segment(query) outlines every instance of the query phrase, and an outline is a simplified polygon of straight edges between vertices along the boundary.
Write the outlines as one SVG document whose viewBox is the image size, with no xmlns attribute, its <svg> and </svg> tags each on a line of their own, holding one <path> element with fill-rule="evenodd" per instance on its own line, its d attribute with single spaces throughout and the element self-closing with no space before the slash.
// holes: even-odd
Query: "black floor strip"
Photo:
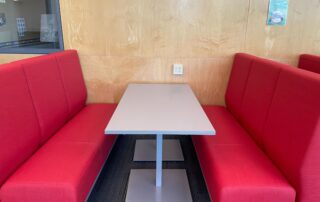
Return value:
<svg viewBox="0 0 320 202">
<path fill-rule="evenodd" d="M 96 202 L 100 201 L 111 202 L 120 202 L 125 201 L 128 179 L 129 179 L 130 169 L 155 169 L 155 162 L 133 162 L 133 158 L 136 139 L 151 139 L 155 136 L 119 136 L 107 161 L 96 183 L 88 200 L 90 202 Z M 209 202 L 210 200 L 208 193 L 202 174 L 196 155 L 190 136 L 165 136 L 166 139 L 179 139 L 184 157 L 184 161 L 171 162 L 163 162 L 163 168 L 170 169 L 186 169 L 192 196 L 194 202 Z"/>
</svg>

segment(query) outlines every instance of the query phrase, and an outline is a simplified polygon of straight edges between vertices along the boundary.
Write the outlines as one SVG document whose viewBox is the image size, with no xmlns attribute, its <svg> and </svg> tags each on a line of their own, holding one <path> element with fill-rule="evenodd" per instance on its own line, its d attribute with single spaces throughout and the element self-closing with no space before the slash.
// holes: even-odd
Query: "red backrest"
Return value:
<svg viewBox="0 0 320 202">
<path fill-rule="evenodd" d="M 38 147 L 48 139 L 74 115 L 84 107 L 86 98 L 86 90 L 82 74 L 78 56 L 76 51 L 64 51 L 59 53 L 21 60 L 10 64 L 0 65 L 0 146 L 0 185 L 35 151 Z"/>
<path fill-rule="evenodd" d="M 300 57 L 298 67 L 302 69 L 303 69 L 317 73 L 320 73 L 320 56 L 306 54 L 302 54 Z"/>
<path fill-rule="evenodd" d="M 261 147 L 263 147 L 262 139 L 263 133 L 262 135 L 264 125 L 267 117 L 268 112 L 273 96 L 275 88 L 276 87 L 280 71 L 285 65 L 280 63 L 265 59 L 260 58 L 256 58 L 252 63 L 250 72 L 246 87 L 244 92 L 243 97 L 241 108 L 241 122 L 243 126 L 247 129 L 253 138 L 259 145 Z"/>
<path fill-rule="evenodd" d="M 58 63 L 59 70 L 61 74 L 62 81 L 66 94 L 67 101 L 69 110 L 69 113 L 71 117 L 77 113 L 84 107 L 86 100 L 87 95 L 84 81 L 81 69 L 79 58 L 77 52 L 74 50 L 70 50 L 52 54 L 55 56 Z"/>
<path fill-rule="evenodd" d="M 233 114 L 236 118 L 240 119 L 240 111 L 242 103 L 243 95 L 244 94 L 248 79 L 251 68 L 251 65 L 253 61 L 256 57 L 247 54 L 241 53 L 237 53 L 234 58 L 234 60 L 232 69 L 230 77 L 226 94 L 226 104 L 228 108 Z"/>
<path fill-rule="evenodd" d="M 31 96 L 28 88 L 28 84 L 22 67 L 18 64 L 6 64 L 0 66 L 0 130 L 0 187 L 6 179 L 12 173 L 36 150 L 39 145 L 40 139 L 40 131 Z"/>
<path fill-rule="evenodd" d="M 296 189 L 297 193 L 297 201 L 302 202 L 306 201 L 311 202 L 320 201 L 320 121 L 320 74 L 316 74 L 286 65 L 268 60 L 242 54 L 237 54 L 234 63 L 226 96 L 226 102 L 229 109 L 255 140 L 265 151 Z"/>
<path fill-rule="evenodd" d="M 69 115 L 67 102 L 65 92 L 59 70 L 57 62 L 54 56 L 50 55 L 47 55 L 23 60 L 19 62 L 23 67 L 27 77 L 31 94 L 37 115 L 39 120 L 41 132 L 41 142 L 44 142 L 56 132 L 59 128 L 63 126 L 68 119 Z"/>
<path fill-rule="evenodd" d="M 247 130 L 260 147 L 263 147 L 262 140 L 262 131 L 265 122 L 279 74 L 280 71 L 284 64 L 279 63 L 269 60 L 256 57 L 248 54 L 239 53 L 235 55 L 234 63 L 232 70 L 226 95 L 226 102 L 228 108 L 232 113 Z"/>
<path fill-rule="evenodd" d="M 265 126 L 263 138 L 265 149 L 268 154 L 287 177 L 293 186 L 296 188 L 298 201 L 315 202 L 320 200 L 320 75 L 295 68 L 285 68 L 280 74 L 278 82 Z"/>
</svg>

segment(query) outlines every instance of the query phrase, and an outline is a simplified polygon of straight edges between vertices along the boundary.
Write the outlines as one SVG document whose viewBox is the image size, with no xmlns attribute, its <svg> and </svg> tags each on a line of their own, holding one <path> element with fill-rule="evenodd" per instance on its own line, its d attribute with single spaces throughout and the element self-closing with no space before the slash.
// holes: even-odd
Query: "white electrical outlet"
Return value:
<svg viewBox="0 0 320 202">
<path fill-rule="evenodd" d="M 183 75 L 183 65 L 181 64 L 173 64 L 173 75 Z"/>
</svg>

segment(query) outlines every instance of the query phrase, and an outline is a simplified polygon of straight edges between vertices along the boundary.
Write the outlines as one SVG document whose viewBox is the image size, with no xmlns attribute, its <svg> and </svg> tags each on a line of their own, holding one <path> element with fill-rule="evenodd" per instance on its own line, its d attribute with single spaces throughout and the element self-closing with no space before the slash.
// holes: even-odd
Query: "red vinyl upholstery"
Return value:
<svg viewBox="0 0 320 202">
<path fill-rule="evenodd" d="M 269 112 L 269 116 L 265 126 L 264 137 L 264 144 L 268 154 L 278 166 L 297 190 L 298 201 L 303 202 L 313 202 L 320 201 L 320 154 L 319 150 L 320 146 L 320 75 L 314 73 L 291 68 L 292 69 L 281 72 L 271 107 Z"/>
<path fill-rule="evenodd" d="M 300 55 L 298 67 L 302 69 L 304 69 L 312 72 L 319 73 L 320 73 L 320 56 L 313 55 L 307 54 L 303 54 L 301 55 Z"/>
<path fill-rule="evenodd" d="M 201 166 L 209 192 L 210 192 L 212 201 L 216 201 L 231 202 L 235 201 L 240 202 L 253 202 L 257 201 L 272 202 L 276 201 L 287 202 L 295 202 L 295 191 L 267 157 L 262 152 L 255 144 L 245 145 L 216 145 L 206 150 L 195 142 L 195 145 Z"/>
<path fill-rule="evenodd" d="M 38 148 L 40 141 L 40 132 L 37 118 L 35 113 L 26 78 L 22 68 L 16 64 L 7 64 L 0 67 L 0 128 L 0 186 L 19 166 L 21 164 Z"/>
<path fill-rule="evenodd" d="M 104 161 L 102 156 L 97 147 L 89 143 L 51 143 L 50 141 L 38 151 L 16 172 L 8 180 L 3 186 L 1 192 L 1 201 L 25 201 L 31 202 L 54 201 L 84 201 Z"/>
<path fill-rule="evenodd" d="M 84 201 L 93 184 L 96 177 L 113 146 L 116 136 L 104 136 L 104 129 L 115 109 L 116 105 L 102 104 L 93 104 L 87 106 L 50 139 L 26 164 L 15 173 L 3 187 L 2 190 L 3 201 Z M 31 182 L 34 186 L 29 186 Z"/>
<path fill-rule="evenodd" d="M 226 95 L 227 108 L 212 106 L 205 106 L 204 110 L 217 131 L 217 135 L 212 137 L 204 136 L 192 137 L 204 176 L 212 199 L 217 202 L 234 201 L 285 201 L 308 202 L 320 201 L 320 160 L 319 156 L 320 138 L 320 75 L 275 62 L 245 54 L 236 54 L 234 63 Z"/>
<path fill-rule="evenodd" d="M 258 144 L 262 147 L 262 131 L 271 102 L 273 93 L 277 83 L 279 74 L 282 68 L 287 68 L 286 64 L 283 64 L 253 56 L 246 54 L 240 53 L 235 55 L 234 63 L 226 95 L 227 107 L 238 120 L 247 129 Z"/>
<path fill-rule="evenodd" d="M 247 138 L 248 134 L 237 121 L 228 110 L 227 108 L 220 106 L 203 106 L 204 111 L 211 122 L 214 123 L 214 127 L 216 131 L 216 136 L 192 136 L 193 141 L 197 140 L 202 147 L 212 147 L 215 145 L 243 145 L 252 144 L 253 141 L 249 138 Z"/>
<path fill-rule="evenodd" d="M 102 166 L 108 156 L 117 136 L 104 136 L 104 129 L 109 121 L 116 107 L 116 104 L 95 104 L 85 105 L 86 93 L 77 51 L 65 51 L 58 53 L 32 58 L 0 66 L 0 120 L 0 202 L 25 201 L 85 201 Z"/>
<path fill-rule="evenodd" d="M 70 115 L 73 116 L 77 113 L 84 107 L 87 95 L 84 81 L 78 56 L 76 50 L 69 50 L 53 54 L 56 57 L 61 75 L 62 81 L 66 94 L 68 105 Z"/>
<path fill-rule="evenodd" d="M 47 56 L 42 56 L 25 60 L 20 62 L 22 65 L 26 74 L 29 85 L 30 90 L 33 101 L 38 117 L 40 125 L 41 131 L 41 142 L 45 142 L 49 138 L 60 128 L 63 126 L 68 119 L 68 107 L 66 98 L 57 63 L 54 56 L 49 55 L 45 55 Z"/>
<path fill-rule="evenodd" d="M 240 110 L 242 105 L 243 95 L 245 91 L 250 71 L 251 71 L 251 65 L 253 61 L 256 57 L 247 54 L 241 53 L 239 53 L 235 55 L 234 61 L 231 73 L 227 90 L 225 98 L 226 100 L 226 104 L 228 108 L 236 118 L 240 119 L 240 114 L 241 114 Z"/>
<path fill-rule="evenodd" d="M 246 87 L 246 89 L 243 94 L 243 98 L 241 108 L 241 118 L 240 120 L 243 125 L 249 132 L 249 133 L 260 146 L 262 146 L 262 133 L 263 129 L 267 116 L 268 111 L 272 100 L 273 95 L 278 79 L 281 68 L 285 65 L 268 60 L 257 58 L 253 62 L 251 66 L 251 70 L 249 76 Z"/>
<path fill-rule="evenodd" d="M 274 202 L 272 201 L 291 202 L 295 201 L 295 191 L 273 164 L 264 154 L 232 115 L 230 112 L 223 107 L 213 106 L 205 106 L 204 109 L 210 120 L 213 124 L 216 130 L 216 136 L 193 136 L 192 138 L 202 170 L 212 201 L 221 202 L 231 202 L 235 201 L 240 202 L 254 201 Z"/>
<path fill-rule="evenodd" d="M 116 136 L 104 135 L 104 130 L 112 115 L 116 108 L 117 104 L 90 104 L 86 106 L 71 120 L 53 137 L 51 141 L 58 142 L 72 142 L 87 143 L 91 143 L 102 150 L 102 153 L 106 158 L 116 138 Z"/>
</svg>

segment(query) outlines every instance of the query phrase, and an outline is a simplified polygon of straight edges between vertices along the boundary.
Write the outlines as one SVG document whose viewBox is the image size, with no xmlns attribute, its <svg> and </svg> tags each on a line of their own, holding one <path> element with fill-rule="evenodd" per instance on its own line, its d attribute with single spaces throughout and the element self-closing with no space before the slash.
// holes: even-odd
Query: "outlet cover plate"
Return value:
<svg viewBox="0 0 320 202">
<path fill-rule="evenodd" d="M 183 75 L 183 65 L 181 64 L 173 64 L 173 75 Z"/>
</svg>

